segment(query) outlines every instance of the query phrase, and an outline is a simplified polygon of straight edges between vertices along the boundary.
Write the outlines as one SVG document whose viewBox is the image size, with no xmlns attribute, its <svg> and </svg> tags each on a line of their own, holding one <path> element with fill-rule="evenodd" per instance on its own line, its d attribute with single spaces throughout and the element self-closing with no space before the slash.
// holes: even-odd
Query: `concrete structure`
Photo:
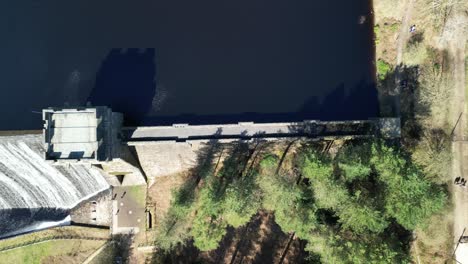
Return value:
<svg viewBox="0 0 468 264">
<path fill-rule="evenodd" d="M 43 132 L 46 150 L 44 159 L 53 161 L 62 160 L 74 161 L 86 160 L 98 162 L 112 160 L 114 152 L 113 148 L 116 144 L 117 136 L 122 120 L 122 115 L 117 113 L 113 113 L 108 107 L 98 107 L 94 108 L 83 108 L 69 109 L 51 108 L 43 110 L 44 129 Z"/>
<path fill-rule="evenodd" d="M 43 130 L 45 153 L 45 159 L 56 164 L 79 163 L 91 165 L 95 165 L 100 170 L 105 173 L 107 182 L 112 186 L 131 185 L 142 185 L 146 184 L 146 179 L 129 151 L 128 146 L 122 143 L 119 137 L 123 116 L 119 113 L 112 112 L 110 108 L 102 106 L 92 107 L 71 109 L 51 108 L 43 110 L 44 130 Z"/>
<path fill-rule="evenodd" d="M 192 146 L 215 139 L 222 144 L 238 140 L 246 141 L 255 139 L 272 140 L 287 138 L 304 138 L 325 139 L 367 137 L 378 135 L 388 138 L 395 138 L 400 136 L 400 120 L 396 118 L 387 118 L 351 121 L 329 121 L 309 120 L 301 122 L 266 123 L 241 122 L 236 124 L 204 125 L 175 124 L 171 126 L 137 127 L 121 127 L 122 115 L 113 112 L 107 107 L 88 108 L 68 109 L 50 108 L 43 111 L 44 127 L 45 159 L 59 163 L 75 162 L 88 163 L 95 165 L 105 173 L 107 182 L 113 186 L 144 185 L 147 180 L 141 170 L 141 166 L 148 168 L 148 164 L 134 156 L 137 146 L 147 146 L 153 144 L 165 144 L 161 151 L 151 152 L 151 156 L 157 156 L 164 160 L 164 167 L 174 167 L 175 171 L 180 167 L 186 167 L 195 162 L 192 157 L 195 151 Z M 172 153 L 178 157 L 182 154 L 187 154 L 187 164 L 170 163 Z M 186 144 L 173 144 L 182 142 Z"/>
<path fill-rule="evenodd" d="M 201 125 L 175 124 L 171 126 L 164 126 L 127 128 L 123 128 L 123 139 L 128 141 L 130 145 L 135 145 L 141 141 L 145 142 L 150 141 L 168 141 L 185 142 L 214 139 L 220 139 L 225 141 L 243 139 L 248 140 L 256 138 L 270 139 L 292 137 L 324 138 L 350 136 L 374 136 L 378 134 L 387 138 L 396 138 L 400 136 L 400 122 L 399 118 L 382 118 L 380 119 L 375 119 L 352 121 L 330 121 L 310 120 L 301 122 L 279 123 L 263 123 L 243 122 L 236 124 L 212 125 Z"/>
</svg>

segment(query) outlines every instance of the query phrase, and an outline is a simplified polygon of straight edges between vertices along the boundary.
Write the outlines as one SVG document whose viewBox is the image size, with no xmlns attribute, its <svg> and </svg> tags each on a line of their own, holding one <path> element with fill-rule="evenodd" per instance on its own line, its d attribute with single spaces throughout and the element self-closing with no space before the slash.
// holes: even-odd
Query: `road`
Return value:
<svg viewBox="0 0 468 264">
<path fill-rule="evenodd" d="M 468 165 L 463 165 L 468 159 L 468 145 L 466 129 L 467 115 L 465 98 L 466 96 L 466 76 L 465 54 L 466 36 L 467 32 L 464 26 L 456 25 L 465 20 L 458 18 L 455 13 L 447 23 L 456 31 L 450 39 L 447 44 L 450 55 L 453 60 L 453 67 L 454 93 L 453 108 L 451 112 L 451 117 L 454 124 L 459 120 L 454 131 L 454 140 L 452 144 L 453 158 L 452 175 L 453 179 L 459 176 L 468 180 Z M 454 239 L 456 244 L 464 228 L 468 227 L 468 190 L 456 186 L 453 188 L 454 214 Z M 468 247 L 464 245 L 458 247 L 455 253 L 455 258 L 459 263 L 468 264 Z M 456 23 L 452 26 L 450 23 Z"/>
</svg>

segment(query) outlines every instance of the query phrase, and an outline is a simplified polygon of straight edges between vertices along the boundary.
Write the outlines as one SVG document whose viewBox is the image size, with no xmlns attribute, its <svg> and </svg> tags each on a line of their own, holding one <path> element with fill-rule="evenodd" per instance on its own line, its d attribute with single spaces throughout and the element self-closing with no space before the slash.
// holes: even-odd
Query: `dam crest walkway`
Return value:
<svg viewBox="0 0 468 264">
<path fill-rule="evenodd" d="M 379 135 L 388 138 L 396 138 L 400 136 L 400 122 L 399 118 L 379 118 L 375 119 L 347 121 L 331 121 L 309 120 L 301 122 L 266 123 L 240 122 L 236 124 L 212 125 L 201 125 L 175 124 L 171 126 L 131 127 L 122 127 L 122 137 L 123 141 L 131 143 L 153 141 L 173 141 L 180 142 L 197 140 L 226 139 L 236 140 L 241 139 L 249 140 L 257 138 L 269 139 L 293 137 L 318 138 L 365 137 Z"/>
</svg>

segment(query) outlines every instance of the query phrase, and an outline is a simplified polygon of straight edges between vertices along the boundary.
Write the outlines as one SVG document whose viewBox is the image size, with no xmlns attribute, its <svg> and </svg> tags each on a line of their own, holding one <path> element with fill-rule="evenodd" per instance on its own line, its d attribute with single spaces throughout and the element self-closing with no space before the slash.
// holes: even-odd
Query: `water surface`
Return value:
<svg viewBox="0 0 468 264">
<path fill-rule="evenodd" d="M 292 1 L 276 0 L 227 0 L 77 1 L 71 2 L 26 0 L 22 1 L 1 1 L 0 6 L 0 95 L 0 130 L 41 129 L 41 116 L 34 112 L 49 106 L 62 106 L 66 101 L 71 105 L 83 105 L 88 101 L 96 105 L 107 105 L 125 114 L 127 124 L 153 125 L 177 122 L 198 123 L 212 123 L 246 121 L 289 121 L 305 119 L 360 119 L 378 116 L 377 99 L 373 75 L 372 29 L 369 2 L 365 0 Z"/>
</svg>

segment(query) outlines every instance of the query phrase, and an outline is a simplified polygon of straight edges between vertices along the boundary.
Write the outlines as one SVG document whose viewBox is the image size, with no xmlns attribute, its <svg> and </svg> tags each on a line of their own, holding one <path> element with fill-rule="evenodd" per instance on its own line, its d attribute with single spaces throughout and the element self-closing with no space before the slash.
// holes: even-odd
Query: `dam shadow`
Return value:
<svg viewBox="0 0 468 264">
<path fill-rule="evenodd" d="M 175 123 L 188 123 L 192 125 L 217 124 L 222 124 L 244 122 L 254 122 L 258 123 L 277 122 L 298 122 L 306 120 L 338 121 L 343 120 L 363 120 L 378 117 L 379 113 L 379 107 L 378 94 L 375 83 L 366 81 L 364 78 L 353 87 L 349 89 L 345 88 L 343 83 L 329 90 L 333 91 L 324 98 L 316 96 L 312 96 L 305 100 L 296 112 L 282 113 L 255 113 L 249 112 L 236 114 L 204 115 L 185 114 L 174 116 L 158 116 L 146 117 L 142 123 L 143 126 L 166 125 L 171 125 Z"/>
<path fill-rule="evenodd" d="M 155 52 L 155 48 L 141 49 L 118 49 L 116 48 L 111 50 L 103 62 L 96 76 L 95 85 L 87 100 L 94 106 L 109 106 L 113 111 L 123 113 L 125 117 L 125 121 L 126 125 L 136 125 L 141 124 L 148 111 L 151 109 L 151 104 L 156 92 L 155 77 L 156 79 Z"/>
<path fill-rule="evenodd" d="M 68 216 L 70 211 L 65 209 L 55 208 L 15 208 L 11 209 L 0 209 L 0 219 L 2 220 L 0 223 L 0 238 L 10 237 L 19 234 L 32 232 L 39 228 L 40 224 L 47 222 L 57 222 L 63 220 Z"/>
</svg>

